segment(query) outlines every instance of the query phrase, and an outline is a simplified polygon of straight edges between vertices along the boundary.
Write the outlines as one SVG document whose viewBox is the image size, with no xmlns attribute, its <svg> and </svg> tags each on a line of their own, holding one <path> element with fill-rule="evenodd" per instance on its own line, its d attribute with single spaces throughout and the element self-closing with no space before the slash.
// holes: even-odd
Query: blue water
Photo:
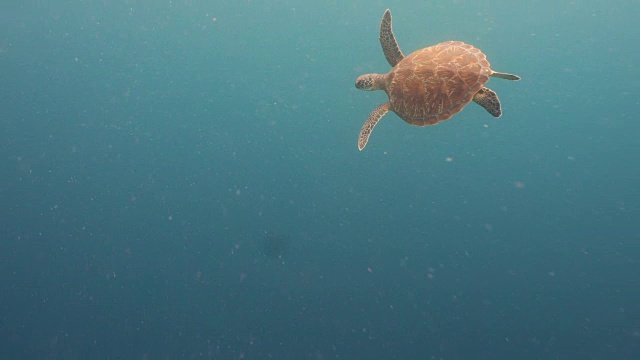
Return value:
<svg viewBox="0 0 640 360">
<path fill-rule="evenodd" d="M 639 1 L 526 1 L 325 1 L 69 0 L 53 2 L 3 2 L 0 6 L 0 212 L 0 358 L 11 359 L 640 359 L 640 62 Z M 362 92 L 353 87 L 357 75 L 390 70 L 378 43 L 379 22 L 387 6 L 393 11 L 395 35 L 405 53 L 446 40 L 463 40 L 484 50 L 494 70 L 521 75 L 521 82 L 491 79 L 487 85 L 500 95 L 504 115 L 497 120 L 473 102 L 450 120 L 431 127 L 412 127 L 391 113 L 382 119 L 362 153 L 357 148 L 358 132 L 371 110 L 387 99 L 384 92 Z"/>
</svg>

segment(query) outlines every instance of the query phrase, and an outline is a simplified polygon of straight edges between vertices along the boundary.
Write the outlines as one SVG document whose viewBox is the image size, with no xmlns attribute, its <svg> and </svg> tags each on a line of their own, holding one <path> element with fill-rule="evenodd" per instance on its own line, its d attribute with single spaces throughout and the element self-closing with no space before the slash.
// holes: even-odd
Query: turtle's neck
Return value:
<svg viewBox="0 0 640 360">
<path fill-rule="evenodd" d="M 386 87 L 386 74 L 372 74 L 372 90 L 384 90 Z"/>
</svg>

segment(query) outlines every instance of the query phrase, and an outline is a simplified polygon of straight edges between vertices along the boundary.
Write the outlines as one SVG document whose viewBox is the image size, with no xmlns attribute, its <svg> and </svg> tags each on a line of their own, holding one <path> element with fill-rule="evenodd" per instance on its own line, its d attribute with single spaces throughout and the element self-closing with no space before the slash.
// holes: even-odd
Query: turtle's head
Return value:
<svg viewBox="0 0 640 360">
<path fill-rule="evenodd" d="M 385 84 L 385 76 L 378 74 L 366 74 L 358 77 L 355 84 L 356 88 L 363 90 L 369 91 L 376 90 L 380 90 L 384 88 Z"/>
</svg>

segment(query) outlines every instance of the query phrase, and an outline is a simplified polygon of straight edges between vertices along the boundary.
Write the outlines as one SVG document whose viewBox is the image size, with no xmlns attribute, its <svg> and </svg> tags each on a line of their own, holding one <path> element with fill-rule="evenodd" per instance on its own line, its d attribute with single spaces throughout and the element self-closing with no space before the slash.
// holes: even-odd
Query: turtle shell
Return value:
<svg viewBox="0 0 640 360">
<path fill-rule="evenodd" d="M 387 74 L 385 90 L 390 100 L 391 108 L 397 115 L 410 124 L 421 126 L 432 125 L 450 118 L 468 104 L 488 80 L 491 73 L 490 64 L 486 59 L 486 55 L 472 45 L 457 41 L 449 41 L 415 51 L 403 59 Z"/>
</svg>

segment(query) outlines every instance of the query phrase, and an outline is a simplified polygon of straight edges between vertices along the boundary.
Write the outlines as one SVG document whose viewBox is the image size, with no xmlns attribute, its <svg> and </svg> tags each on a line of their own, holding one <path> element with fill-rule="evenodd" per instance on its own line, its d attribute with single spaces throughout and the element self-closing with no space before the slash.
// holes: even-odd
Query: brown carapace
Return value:
<svg viewBox="0 0 640 360">
<path fill-rule="evenodd" d="M 491 76 L 509 80 L 520 80 L 517 75 L 496 72 L 491 69 L 485 55 L 478 49 L 471 45 L 457 41 L 449 41 L 418 50 L 405 57 L 399 47 L 392 30 L 391 11 L 387 9 L 383 16 L 380 29 L 380 42 L 387 61 L 393 67 L 388 74 L 368 74 L 360 76 L 356 81 L 356 88 L 364 90 L 385 90 L 390 100 L 378 106 L 371 114 L 363 126 L 359 137 L 358 146 L 361 151 L 366 146 L 373 128 L 387 112 L 392 111 L 409 124 L 420 126 L 433 125 L 448 119 L 459 111 L 472 100 L 484 108 L 495 117 L 501 117 L 501 105 L 496 93 L 484 86 Z"/>
</svg>

